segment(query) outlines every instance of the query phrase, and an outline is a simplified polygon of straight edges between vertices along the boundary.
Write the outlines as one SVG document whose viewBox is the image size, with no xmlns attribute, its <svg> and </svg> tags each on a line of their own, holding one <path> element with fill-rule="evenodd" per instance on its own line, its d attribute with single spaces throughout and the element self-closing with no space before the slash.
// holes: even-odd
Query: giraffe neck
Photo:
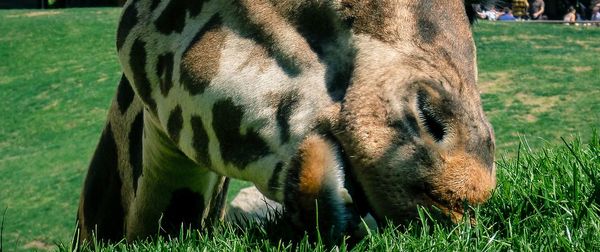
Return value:
<svg viewBox="0 0 600 252">
<path fill-rule="evenodd" d="M 158 139 L 149 138 L 148 143 L 154 142 L 161 145 L 159 149 L 175 149 L 199 165 L 226 176 L 255 182 L 258 188 L 269 197 L 281 201 L 283 197 L 283 187 L 278 185 L 297 150 L 299 143 L 309 132 L 314 131 L 325 121 L 331 121 L 350 77 L 352 53 L 348 31 L 344 36 L 330 36 L 319 30 L 303 29 L 284 20 L 269 1 L 254 1 L 229 2 L 225 1 L 140 1 L 129 2 L 125 7 L 118 34 L 119 55 L 126 77 L 131 80 L 136 92 L 146 106 L 148 112 L 148 126 L 157 132 L 154 136 L 163 136 L 173 142 L 171 146 Z M 321 20 L 333 28 L 336 33 L 343 33 L 331 16 L 324 16 Z M 309 22 L 299 15 L 298 22 Z M 164 170 L 175 168 L 161 166 Z M 161 151 L 152 156 L 168 152 Z"/>
</svg>

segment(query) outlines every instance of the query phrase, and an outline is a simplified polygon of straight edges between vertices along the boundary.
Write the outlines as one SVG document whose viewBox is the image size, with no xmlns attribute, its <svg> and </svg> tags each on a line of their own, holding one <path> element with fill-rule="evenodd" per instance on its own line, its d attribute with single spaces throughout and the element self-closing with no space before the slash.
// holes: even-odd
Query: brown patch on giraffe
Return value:
<svg viewBox="0 0 600 252">
<path fill-rule="evenodd" d="M 360 34 L 367 34 L 379 40 L 387 43 L 411 37 L 402 36 L 403 32 L 398 32 L 398 30 L 414 29 L 419 39 L 428 43 L 432 43 L 438 41 L 438 33 L 445 28 L 439 27 L 435 21 L 426 17 L 435 16 L 436 12 L 443 12 L 464 10 L 465 6 L 454 1 L 448 1 L 443 8 L 435 8 L 433 1 L 372 1 L 349 0 L 341 0 L 341 10 L 339 10 L 343 19 L 351 23 L 355 33 Z"/>
<path fill-rule="evenodd" d="M 385 30 L 385 24 L 384 20 L 389 13 L 385 11 L 382 5 L 378 4 L 373 1 L 349 0 L 342 0 L 340 4 L 343 8 L 341 11 L 343 19 L 352 24 L 353 28 L 357 34 L 371 34 L 385 42 L 386 33 L 388 34 Z"/>
<path fill-rule="evenodd" d="M 326 168 L 336 163 L 335 156 L 331 151 L 330 146 L 326 141 L 319 137 L 315 136 L 312 136 L 307 138 L 299 148 L 299 155 L 298 157 L 300 161 L 298 190 L 302 194 L 304 199 L 308 200 L 307 204 L 312 204 L 312 202 L 318 195 L 322 188 L 324 181 L 326 170 Z"/>
<path fill-rule="evenodd" d="M 296 27 L 285 18 L 292 12 L 297 11 L 296 7 L 305 6 L 307 2 L 285 2 L 281 3 L 265 0 L 242 0 L 237 7 L 230 15 L 236 19 L 236 25 L 235 29 L 246 31 L 243 33 L 267 49 L 270 56 L 275 59 L 278 65 L 290 76 L 297 76 L 305 69 L 309 68 L 318 62 L 318 58 L 311 48 L 306 39 L 299 34 Z"/>
<path fill-rule="evenodd" d="M 339 170 L 342 166 L 338 150 L 335 144 L 325 137 L 320 135 L 310 135 L 303 140 L 296 154 L 293 158 L 287 171 L 285 185 L 284 205 L 293 225 L 297 228 L 303 229 L 312 233 L 317 226 L 328 238 L 333 238 L 344 232 L 348 226 L 350 215 L 347 206 L 352 200 L 343 186 L 343 173 Z"/>
<path fill-rule="evenodd" d="M 221 28 L 222 21 L 218 15 L 214 15 L 208 22 L 197 34 L 183 54 L 181 62 L 181 83 L 187 91 L 189 91 L 193 96 L 204 92 L 212 80 L 218 73 L 221 51 L 223 48 L 226 35 Z"/>
</svg>

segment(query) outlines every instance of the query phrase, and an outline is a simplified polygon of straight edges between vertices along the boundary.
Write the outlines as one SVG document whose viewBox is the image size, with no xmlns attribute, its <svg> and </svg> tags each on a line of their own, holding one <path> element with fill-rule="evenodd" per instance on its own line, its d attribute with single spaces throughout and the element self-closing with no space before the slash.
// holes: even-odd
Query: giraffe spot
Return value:
<svg viewBox="0 0 600 252">
<path fill-rule="evenodd" d="M 118 88 L 117 95 L 117 102 L 119 109 L 122 114 L 125 113 L 133 101 L 134 99 L 135 94 L 129 82 L 125 76 L 126 75 L 122 75 Z"/>
<path fill-rule="evenodd" d="M 278 162 L 276 165 L 272 175 L 268 183 L 269 190 L 274 191 L 278 191 L 278 189 L 281 189 L 281 185 L 279 181 L 279 177 L 284 165 L 284 163 L 282 162 Z"/>
<path fill-rule="evenodd" d="M 167 124 L 167 130 L 172 140 L 176 143 L 180 142 L 179 141 L 180 132 L 182 128 L 183 123 L 182 110 L 181 108 L 178 104 L 171 112 L 168 119 Z"/>
<path fill-rule="evenodd" d="M 349 62 L 339 69 L 332 66 L 339 64 L 340 63 L 333 63 L 327 67 L 326 77 L 327 79 L 326 87 L 329 95 L 334 101 L 341 101 L 343 100 L 350 85 L 351 79 L 354 69 L 354 62 Z M 354 58 L 355 54 L 351 57 Z"/>
<path fill-rule="evenodd" d="M 136 25 L 138 21 L 137 17 L 138 13 L 134 3 L 132 3 L 125 9 L 122 15 L 121 20 L 118 26 L 116 42 L 117 48 L 120 51 L 124 43 L 127 36 L 130 32 L 132 28 Z"/>
<path fill-rule="evenodd" d="M 159 82 L 160 88 L 162 95 L 166 97 L 173 85 L 172 80 L 173 66 L 174 58 L 174 54 L 171 52 L 160 55 L 158 58 L 157 67 L 157 71 L 159 78 Z"/>
<path fill-rule="evenodd" d="M 418 20 L 417 18 L 417 23 L 418 33 L 423 42 L 429 43 L 429 44 L 434 42 L 436 37 L 439 32 L 439 30 L 438 26 L 434 23 L 426 16 L 419 16 Z"/>
<path fill-rule="evenodd" d="M 143 171 L 142 160 L 142 149 L 143 123 L 143 111 L 140 111 L 136 116 L 131 126 L 130 131 L 128 135 L 129 143 L 129 163 L 131 167 L 133 188 L 134 190 L 134 194 L 136 194 L 138 185 L 138 178 L 142 175 Z"/>
<path fill-rule="evenodd" d="M 235 105 L 231 99 L 217 101 L 212 108 L 213 120 L 212 125 L 220 144 L 220 151 L 224 160 L 243 170 L 250 162 L 259 158 L 269 153 L 269 149 L 267 145 L 257 132 L 250 128 L 246 129 L 245 135 L 240 134 L 243 114 L 243 107 Z"/>
<path fill-rule="evenodd" d="M 293 156 L 287 169 L 285 177 L 284 192 L 284 205 L 286 209 L 289 213 L 296 213 L 300 212 L 299 205 L 297 202 L 298 194 L 299 196 L 300 173 L 302 162 L 300 155 L 297 154 Z"/>
<path fill-rule="evenodd" d="M 434 167 L 433 159 L 432 155 L 429 150 L 428 151 L 425 147 L 419 145 L 419 146 L 415 147 L 412 153 L 412 156 L 405 163 L 409 164 L 414 167 L 425 167 L 429 168 Z M 385 155 L 393 155 L 396 153 L 388 153 Z"/>
<path fill-rule="evenodd" d="M 221 53 L 220 52 L 223 48 L 224 44 L 225 34 L 221 29 L 221 18 L 216 14 L 205 24 L 195 36 L 182 56 L 180 81 L 183 86 L 190 94 L 195 95 L 203 93 L 218 72 Z"/>
<path fill-rule="evenodd" d="M 311 48 L 325 65 L 326 69 L 327 90 L 329 95 L 333 100 L 338 101 L 342 100 L 349 86 L 354 64 L 353 60 L 340 60 L 341 58 L 346 59 L 351 59 L 355 58 L 356 50 L 344 49 L 338 49 L 344 41 L 350 41 L 350 32 L 343 32 L 338 21 L 338 16 L 336 12 L 328 8 L 323 8 L 319 5 L 305 7 L 300 10 L 296 22 L 298 25 L 299 32 L 306 40 Z M 352 48 L 352 45 L 348 44 L 344 47 Z M 329 48 L 337 48 L 333 51 Z"/>
<path fill-rule="evenodd" d="M 320 58 L 324 53 L 325 46 L 334 41 L 339 34 L 338 33 L 339 29 L 336 23 L 337 15 L 333 9 L 327 8 L 321 8 L 324 6 L 316 5 L 310 5 L 300 9 L 295 22 L 298 28 L 298 32 L 304 37 L 313 51 L 318 54 Z"/>
<path fill-rule="evenodd" d="M 211 165 L 208 146 L 209 141 L 207 133 L 203 125 L 201 117 L 197 116 L 192 116 L 190 122 L 192 129 L 193 134 L 192 141 L 192 145 L 196 152 L 196 161 L 207 167 Z"/>
<path fill-rule="evenodd" d="M 280 136 L 282 142 L 284 143 L 289 141 L 290 135 L 290 118 L 292 115 L 298 104 L 299 99 L 297 91 L 292 93 L 287 93 L 279 102 L 276 112 L 276 120 L 278 124 L 279 128 Z"/>
<path fill-rule="evenodd" d="M 432 11 L 438 9 L 434 1 L 419 1 L 416 6 L 416 10 L 414 10 L 416 22 L 416 30 L 420 39 L 424 42 L 430 44 L 434 42 L 440 31 L 440 27 L 431 20 Z"/>
<path fill-rule="evenodd" d="M 170 34 L 174 32 L 181 33 L 185 24 L 186 15 L 185 2 L 188 0 L 171 0 L 167 5 L 160 15 L 154 22 L 155 25 L 158 31 L 164 34 Z"/>
<path fill-rule="evenodd" d="M 110 123 L 105 127 L 91 162 L 85 182 L 83 192 L 80 210 L 83 210 L 83 221 L 88 231 L 97 230 L 96 235 L 100 240 L 119 241 L 123 236 L 124 211 L 121 202 L 121 192 L 122 182 L 119 174 L 118 165 L 118 156 L 117 147 L 111 127 Z"/>
<path fill-rule="evenodd" d="M 283 48 L 277 40 L 282 38 L 277 35 L 279 27 L 284 27 L 288 21 L 284 19 L 275 12 L 271 11 L 267 11 L 257 14 L 257 7 L 249 7 L 254 4 L 243 4 L 238 7 L 237 12 L 239 23 L 242 27 L 243 33 L 238 34 L 250 39 L 262 47 L 266 49 L 270 59 L 274 59 L 280 68 L 290 77 L 297 77 L 302 71 L 302 61 L 307 62 L 313 56 L 309 54 L 304 54 L 310 49 L 303 45 L 297 44 L 297 46 L 303 47 L 304 51 L 300 52 L 297 48 L 291 50 L 283 45 Z M 301 25 L 292 24 L 297 28 Z"/>
<path fill-rule="evenodd" d="M 149 106 L 151 112 L 156 112 L 156 103 L 151 95 L 152 92 L 145 68 L 147 60 L 147 54 L 145 48 L 145 42 L 144 42 L 138 38 L 134 42 L 130 54 L 130 59 L 129 64 L 133 73 L 134 79 L 133 83 L 140 97 L 145 104 Z"/>
<path fill-rule="evenodd" d="M 203 197 L 202 195 L 187 188 L 181 188 L 183 189 L 178 189 L 172 192 L 170 201 L 163 214 L 161 225 L 163 233 L 170 234 L 178 234 L 183 224 L 183 229 L 192 228 L 197 229 L 201 227 L 201 220 L 205 206 Z"/>
<path fill-rule="evenodd" d="M 154 22 L 155 25 L 158 31 L 164 34 L 170 34 L 174 32 L 181 33 L 185 25 L 186 18 L 188 9 L 191 16 L 196 16 L 201 12 L 204 1 L 176 0 L 171 0 L 167 5 L 160 15 Z"/>
<path fill-rule="evenodd" d="M 188 3 L 187 9 L 189 10 L 190 16 L 194 17 L 198 15 L 202 11 L 203 3 L 207 1 L 208 0 L 196 1 L 191 1 L 187 0 L 184 2 Z"/>
</svg>

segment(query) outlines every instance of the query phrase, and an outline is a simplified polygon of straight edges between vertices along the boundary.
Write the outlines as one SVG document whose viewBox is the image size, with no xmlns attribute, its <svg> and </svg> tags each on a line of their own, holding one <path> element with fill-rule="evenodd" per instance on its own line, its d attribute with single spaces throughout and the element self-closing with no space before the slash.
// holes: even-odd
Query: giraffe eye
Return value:
<svg viewBox="0 0 600 252">
<path fill-rule="evenodd" d="M 441 119 L 436 115 L 436 111 L 433 104 L 430 102 L 430 98 L 426 91 L 420 90 L 417 94 L 417 104 L 419 112 L 419 117 L 425 128 L 428 133 L 437 141 L 442 141 L 446 133 L 446 129 Z"/>
</svg>

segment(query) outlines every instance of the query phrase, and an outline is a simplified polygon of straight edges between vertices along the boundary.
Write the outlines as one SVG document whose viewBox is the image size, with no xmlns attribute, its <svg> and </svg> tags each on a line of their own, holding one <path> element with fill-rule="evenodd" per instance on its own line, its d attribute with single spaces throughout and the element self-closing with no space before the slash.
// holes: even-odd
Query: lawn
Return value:
<svg viewBox="0 0 600 252">
<path fill-rule="evenodd" d="M 553 145 L 559 144 L 561 136 L 568 137 L 578 134 L 588 140 L 592 130 L 600 127 L 600 59 L 600 27 L 580 27 L 557 25 L 514 23 L 492 23 L 484 22 L 474 26 L 475 38 L 478 50 L 480 86 L 484 108 L 494 127 L 500 155 L 506 154 L 513 157 L 521 138 L 526 141 L 530 147 L 536 149 L 548 144 Z"/>
<path fill-rule="evenodd" d="M 425 221 L 416 223 L 403 230 L 389 229 L 371 236 L 357 245 L 357 249 L 452 250 L 476 249 L 507 250 L 549 249 L 568 250 L 600 250 L 600 224 L 598 205 L 600 201 L 600 139 L 592 131 L 600 127 L 600 28 L 516 23 L 495 23 L 481 22 L 474 26 L 479 61 L 480 85 L 485 110 L 496 131 L 499 187 L 491 201 L 479 210 L 477 225 L 442 226 Z M 43 12 L 21 11 L 0 11 L 0 160 L 0 211 L 6 209 L 3 233 L 4 248 L 10 250 L 53 248 L 53 243 L 68 242 L 73 230 L 79 193 L 86 168 L 103 126 L 106 113 L 120 74 L 115 53 L 114 37 L 120 9 L 69 9 Z M 262 241 L 267 231 L 258 227 L 244 234 L 226 227 L 218 227 L 213 233 L 217 238 L 192 233 L 191 238 L 166 245 L 160 242 L 137 244 L 139 249 L 166 250 L 168 246 L 182 251 L 192 246 L 206 246 L 212 250 L 242 250 L 249 247 L 264 250 L 275 250 L 279 244 Z M 313 249 L 313 245 L 303 242 L 300 248 Z M 284 243 L 279 248 L 290 246 Z"/>
</svg>

